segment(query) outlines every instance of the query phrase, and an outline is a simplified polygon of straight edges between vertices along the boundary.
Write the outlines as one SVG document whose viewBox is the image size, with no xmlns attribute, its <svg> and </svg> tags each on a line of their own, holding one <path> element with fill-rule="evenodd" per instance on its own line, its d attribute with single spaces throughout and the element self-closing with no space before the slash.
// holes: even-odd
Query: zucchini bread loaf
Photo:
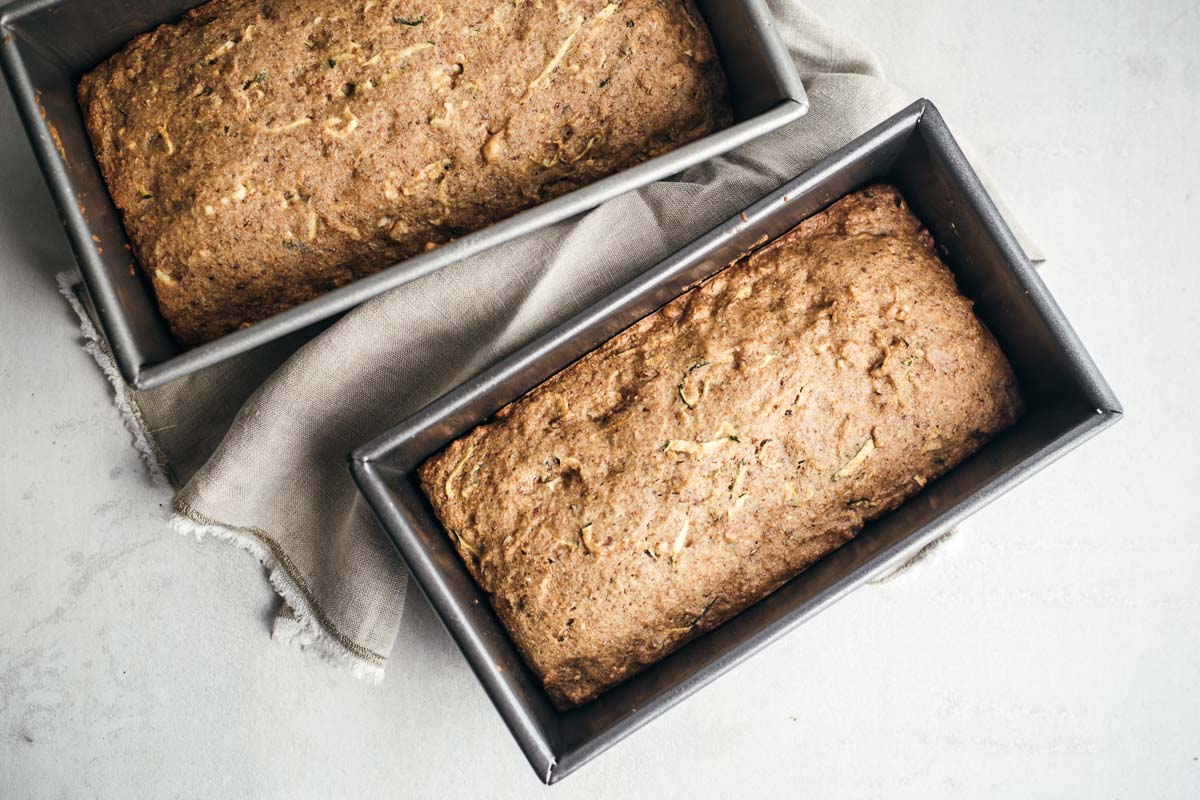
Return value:
<svg viewBox="0 0 1200 800">
<path fill-rule="evenodd" d="M 731 123 L 724 78 L 707 31 L 691 0 L 353 0 L 214 0 L 186 14 L 182 21 L 143 35 L 83 79 L 78 92 L 98 162 L 141 264 L 153 282 L 161 310 L 181 343 L 194 345 L 238 329 L 400 260 L 702 136 Z"/>
<path fill-rule="evenodd" d="M 876 186 L 849 196 L 620 334 L 428 460 L 419 471 L 422 487 L 472 575 L 491 598 L 498 615 L 555 702 L 564 708 L 584 702 L 762 598 L 856 533 L 864 522 L 894 508 L 1015 421 L 1021 404 L 1013 370 L 934 251 L 931 238 L 892 187 Z"/>
</svg>

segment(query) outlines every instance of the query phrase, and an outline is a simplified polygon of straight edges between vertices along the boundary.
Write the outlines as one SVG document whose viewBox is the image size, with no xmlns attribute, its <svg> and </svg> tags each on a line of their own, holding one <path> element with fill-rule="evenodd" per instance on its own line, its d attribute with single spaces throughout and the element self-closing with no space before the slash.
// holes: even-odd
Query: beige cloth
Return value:
<svg viewBox="0 0 1200 800">
<path fill-rule="evenodd" d="M 904 106 L 913 98 L 886 82 L 874 56 L 859 43 L 831 29 L 795 1 L 771 2 L 779 28 L 805 80 L 812 107 L 807 117 L 782 130 L 678 176 L 608 202 L 596 210 L 471 259 L 370 301 L 320 334 L 300 334 L 155 390 L 132 392 L 107 367 L 136 437 L 156 473 L 176 488 L 174 525 L 182 530 L 215 535 L 243 546 L 261 559 L 284 602 L 274 624 L 274 635 L 312 648 L 368 677 L 380 677 L 397 635 L 408 580 L 405 568 L 352 482 L 345 458 L 349 451 L 375 437 L 439 395 L 600 298 Z M 99 360 L 106 362 L 102 342 L 92 341 Z"/>
</svg>

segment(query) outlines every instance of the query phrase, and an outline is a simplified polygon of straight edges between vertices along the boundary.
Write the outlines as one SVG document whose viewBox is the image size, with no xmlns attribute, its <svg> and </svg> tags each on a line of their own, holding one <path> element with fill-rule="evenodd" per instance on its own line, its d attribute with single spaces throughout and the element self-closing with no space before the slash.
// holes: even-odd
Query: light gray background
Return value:
<svg viewBox="0 0 1200 800">
<path fill-rule="evenodd" d="M 865 588 L 552 789 L 557 798 L 704 797 L 799 794 L 811 797 L 1035 797 L 1192 798 L 1200 796 L 1200 530 L 1196 518 L 1200 303 L 1200 5 L 1189 0 L 1106 2 L 813 0 L 814 8 L 876 48 L 894 80 L 937 101 L 952 127 L 977 147 L 1016 214 L 1051 257 L 1045 278 L 1127 406 L 1123 423 L 987 509 L 930 561 L 891 583 Z M 0 119 L 0 797 L 522 797 L 543 791 L 426 602 L 413 592 L 387 680 L 370 687 L 266 638 L 274 598 L 253 558 L 218 542 L 198 542 L 169 532 L 162 523 L 167 496 L 152 487 L 53 282 L 71 256 L 6 94 L 1 93 Z"/>
</svg>

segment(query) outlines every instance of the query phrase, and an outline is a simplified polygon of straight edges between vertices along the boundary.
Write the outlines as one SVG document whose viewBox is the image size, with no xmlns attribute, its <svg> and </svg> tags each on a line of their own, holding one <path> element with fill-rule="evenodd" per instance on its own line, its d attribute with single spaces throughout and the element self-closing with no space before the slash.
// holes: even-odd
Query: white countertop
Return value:
<svg viewBox="0 0 1200 800">
<path fill-rule="evenodd" d="M 953 129 L 975 145 L 1014 212 L 1051 257 L 1044 277 L 1126 406 L 1123 422 L 986 509 L 929 562 L 891 583 L 862 589 L 550 790 L 559 798 L 803 796 L 1196 798 L 1200 793 L 1200 529 L 1196 521 L 1200 311 L 1200 7 L 1189 0 L 1090 3 L 814 0 L 813 7 L 875 46 L 893 79 L 935 100 Z M 512 739 L 423 598 L 412 592 L 387 679 L 371 687 L 267 638 L 275 598 L 253 558 L 216 541 L 196 542 L 164 528 L 165 493 L 152 486 L 110 401 L 110 389 L 78 342 L 71 313 L 56 291 L 54 273 L 72 267 L 71 254 L 6 92 L 0 94 L 0 797 L 523 797 L 542 790 Z"/>
</svg>

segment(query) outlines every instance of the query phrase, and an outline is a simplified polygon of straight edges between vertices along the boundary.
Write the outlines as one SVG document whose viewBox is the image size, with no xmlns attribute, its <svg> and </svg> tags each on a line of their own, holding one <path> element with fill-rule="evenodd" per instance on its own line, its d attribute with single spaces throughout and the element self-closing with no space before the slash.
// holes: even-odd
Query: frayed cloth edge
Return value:
<svg viewBox="0 0 1200 800">
<path fill-rule="evenodd" d="M 293 618 L 277 617 L 273 626 L 272 639 L 282 641 L 315 655 L 321 660 L 348 671 L 356 678 L 378 684 L 384 676 L 384 666 L 363 659 L 348 650 L 317 623 L 308 603 L 290 575 L 282 569 L 266 547 L 252 535 L 217 524 L 202 524 L 175 512 L 168 520 L 169 527 L 178 532 L 193 535 L 200 539 L 211 536 L 230 543 L 252 554 L 268 571 L 270 584 L 292 611 Z M 155 485 L 162 488 L 176 488 L 171 472 L 155 443 L 138 406 L 122 376 L 107 344 L 100 335 L 76 291 L 80 281 L 74 273 L 64 271 L 56 276 L 57 287 L 78 318 L 84 349 L 95 360 L 113 389 L 113 401 Z"/>
<path fill-rule="evenodd" d="M 252 534 L 218 524 L 199 523 L 177 512 L 172 514 L 167 524 L 178 533 L 195 536 L 199 540 L 210 536 L 229 543 L 252 554 L 267 570 L 270 584 L 288 606 L 295 618 L 276 617 L 272 631 L 272 639 L 285 642 L 334 666 L 349 671 L 353 677 L 375 684 L 384 678 L 384 666 L 366 660 L 351 652 L 321 627 L 303 593 L 292 578 L 278 563 L 268 548 Z"/>
<path fill-rule="evenodd" d="M 76 292 L 79 281 L 73 273 L 65 272 L 56 276 L 59 291 L 66 299 L 79 319 L 80 332 L 84 340 L 83 349 L 92 356 L 113 388 L 113 400 L 124 425 L 133 439 L 135 448 L 141 456 L 155 485 L 164 488 L 172 488 L 174 484 L 170 471 L 151 436 L 141 412 L 131 395 L 107 344 L 99 334 Z"/>
</svg>

